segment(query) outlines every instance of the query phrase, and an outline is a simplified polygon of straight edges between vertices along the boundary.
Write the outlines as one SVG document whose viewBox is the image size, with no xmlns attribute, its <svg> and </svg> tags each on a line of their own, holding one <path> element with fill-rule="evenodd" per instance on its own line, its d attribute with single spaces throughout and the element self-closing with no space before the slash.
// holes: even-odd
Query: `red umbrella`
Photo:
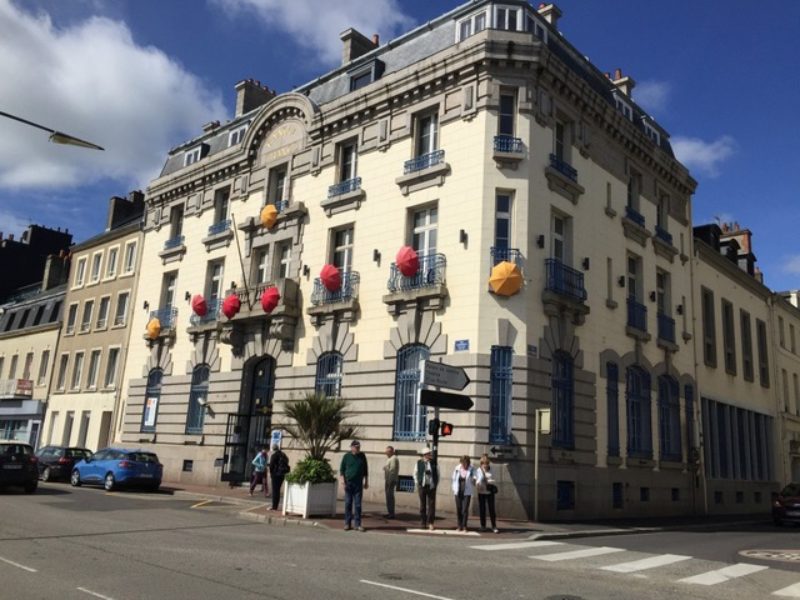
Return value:
<svg viewBox="0 0 800 600">
<path fill-rule="evenodd" d="M 334 292 L 340 289 L 342 282 L 341 271 L 335 266 L 327 263 L 322 269 L 320 273 L 320 278 L 327 291 Z"/>
<path fill-rule="evenodd" d="M 261 296 L 261 304 L 264 312 L 271 313 L 277 306 L 281 297 L 277 288 L 273 286 L 265 289 Z"/>
<path fill-rule="evenodd" d="M 193 312 L 198 316 L 202 317 L 206 315 L 208 311 L 208 307 L 205 298 L 201 295 L 197 294 L 192 298 L 191 305 Z"/>
<path fill-rule="evenodd" d="M 402 275 L 409 277 L 413 276 L 420 270 L 419 257 L 416 251 L 411 246 L 404 246 L 397 253 L 395 262 Z"/>
<path fill-rule="evenodd" d="M 232 319 L 239 311 L 241 307 L 241 303 L 237 295 L 232 293 L 225 298 L 222 305 L 222 312 L 228 319 Z"/>
</svg>

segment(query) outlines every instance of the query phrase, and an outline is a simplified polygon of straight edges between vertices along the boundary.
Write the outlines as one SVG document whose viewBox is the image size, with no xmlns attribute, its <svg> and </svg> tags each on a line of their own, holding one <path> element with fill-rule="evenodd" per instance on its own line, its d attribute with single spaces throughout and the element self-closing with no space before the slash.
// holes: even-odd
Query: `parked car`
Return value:
<svg viewBox="0 0 800 600">
<path fill-rule="evenodd" d="M 790 483 L 780 492 L 773 503 L 772 514 L 775 524 L 780 526 L 785 522 L 795 522 L 800 523 L 800 483 Z"/>
<path fill-rule="evenodd" d="M 38 474 L 37 459 L 30 444 L 13 441 L 0 441 L 0 488 L 12 485 L 23 487 L 25 492 L 29 494 L 36 491 L 38 484 Z"/>
<path fill-rule="evenodd" d="M 39 449 L 36 453 L 38 460 L 38 466 L 40 479 L 45 482 L 56 480 L 69 481 L 75 463 L 83 459 L 92 455 L 91 451 L 85 448 L 57 446 L 47 446 Z"/>
<path fill-rule="evenodd" d="M 70 481 L 73 486 L 79 486 L 83 484 L 90 484 L 103 485 L 107 491 L 124 486 L 141 487 L 154 491 L 158 489 L 161 483 L 163 472 L 163 466 L 159 461 L 156 454 L 145 450 L 137 450 L 117 448 L 105 448 L 75 464 L 71 473 Z"/>
</svg>

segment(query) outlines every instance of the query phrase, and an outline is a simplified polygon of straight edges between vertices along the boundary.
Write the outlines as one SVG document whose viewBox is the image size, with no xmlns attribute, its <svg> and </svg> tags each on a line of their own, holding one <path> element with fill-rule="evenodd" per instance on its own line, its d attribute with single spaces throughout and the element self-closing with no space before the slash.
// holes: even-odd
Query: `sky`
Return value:
<svg viewBox="0 0 800 600">
<path fill-rule="evenodd" d="M 103 231 L 108 197 L 143 188 L 160 172 L 170 148 L 201 133 L 202 124 L 233 117 L 236 81 L 253 77 L 281 93 L 307 82 L 338 65 L 341 51 L 340 32 L 352 26 L 368 36 L 379 32 L 382 43 L 463 3 L 458 0 L 0 0 L 0 110 L 100 144 L 104 152 L 48 143 L 46 133 L 0 117 L 0 231 L 18 235 L 31 223 L 70 229 L 76 243 Z M 620 68 L 637 82 L 632 97 L 670 133 L 674 151 L 699 183 L 693 199 L 693 224 L 735 221 L 753 232 L 753 246 L 767 285 L 776 290 L 800 289 L 800 145 L 793 139 L 800 134 L 800 82 L 795 61 L 799 48 L 800 1 L 784 0 L 756 3 L 751 0 L 674 0 L 667 2 L 632 0 L 561 0 L 559 29 L 566 38 L 604 72 Z"/>
</svg>

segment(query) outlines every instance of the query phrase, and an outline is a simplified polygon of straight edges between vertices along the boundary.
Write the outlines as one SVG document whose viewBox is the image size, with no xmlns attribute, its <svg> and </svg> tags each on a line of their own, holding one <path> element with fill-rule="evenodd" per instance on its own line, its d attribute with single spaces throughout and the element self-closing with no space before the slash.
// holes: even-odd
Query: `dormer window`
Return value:
<svg viewBox="0 0 800 600">
<path fill-rule="evenodd" d="M 649 123 L 645 120 L 643 121 L 645 133 L 649 139 L 651 139 L 656 145 L 660 145 L 660 135 L 658 131 Z"/>
<path fill-rule="evenodd" d="M 457 31 L 458 37 L 457 41 L 461 41 L 486 29 L 487 23 L 487 13 L 484 9 L 484 11 L 472 15 L 464 19 L 458 23 Z"/>
<path fill-rule="evenodd" d="M 229 134 L 228 147 L 240 144 L 243 140 L 247 129 L 247 125 L 243 125 L 233 130 Z"/>
<path fill-rule="evenodd" d="M 633 119 L 633 110 L 631 106 L 625 101 L 616 94 L 615 95 L 615 102 L 617 110 L 621 113 L 628 119 L 632 121 Z"/>
<path fill-rule="evenodd" d="M 184 158 L 184 166 L 188 166 L 199 161 L 201 157 L 201 145 L 185 152 Z"/>
<path fill-rule="evenodd" d="M 539 22 L 531 13 L 526 16 L 526 30 L 531 33 L 537 38 L 547 43 L 547 30 L 544 25 Z"/>
<path fill-rule="evenodd" d="M 495 7 L 495 13 L 494 28 L 499 30 L 516 31 L 520 30 L 523 23 L 521 16 L 521 9 L 517 7 Z"/>
<path fill-rule="evenodd" d="M 350 91 L 354 91 L 367 86 L 381 77 L 384 71 L 385 65 L 382 61 L 376 59 L 360 67 L 350 73 Z"/>
</svg>

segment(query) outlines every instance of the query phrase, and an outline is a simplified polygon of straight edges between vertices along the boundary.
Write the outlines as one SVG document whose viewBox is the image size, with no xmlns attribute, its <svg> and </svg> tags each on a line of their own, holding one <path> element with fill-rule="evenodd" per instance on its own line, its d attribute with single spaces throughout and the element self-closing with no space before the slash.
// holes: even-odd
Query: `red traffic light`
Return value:
<svg viewBox="0 0 800 600">
<path fill-rule="evenodd" d="M 454 427 L 451 423 L 445 422 L 441 422 L 441 431 L 440 435 L 443 437 L 452 435 Z"/>
</svg>

